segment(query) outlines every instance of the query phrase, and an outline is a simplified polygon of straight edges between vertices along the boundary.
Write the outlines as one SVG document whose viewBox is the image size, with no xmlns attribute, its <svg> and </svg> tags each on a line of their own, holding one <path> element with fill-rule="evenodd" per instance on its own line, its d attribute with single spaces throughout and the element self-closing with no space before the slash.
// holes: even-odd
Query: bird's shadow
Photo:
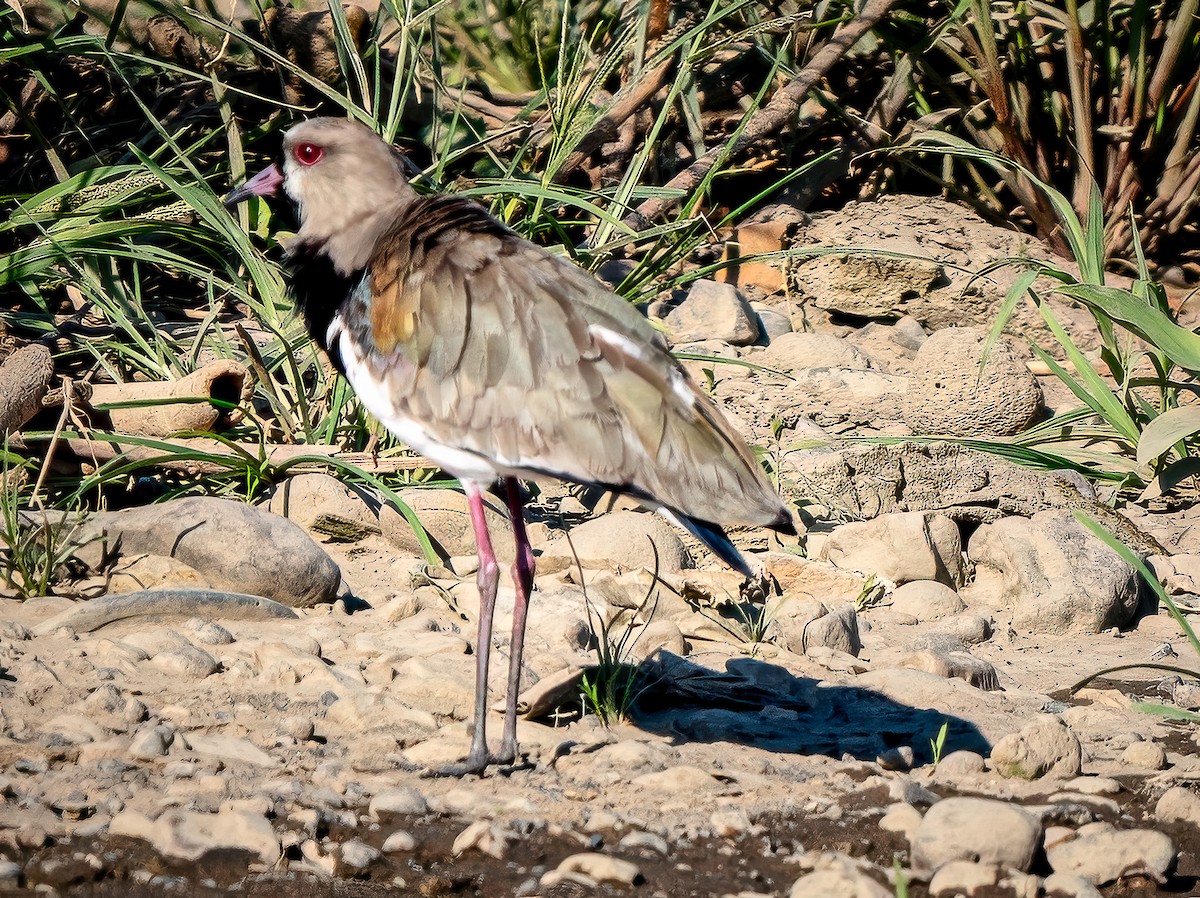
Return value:
<svg viewBox="0 0 1200 898">
<path fill-rule="evenodd" d="M 945 712 L 902 704 L 872 690 L 850 685 L 830 685 L 808 677 L 798 677 L 780 666 L 750 657 L 728 659 L 725 671 L 716 671 L 662 650 L 639 667 L 641 686 L 629 713 L 633 724 L 647 731 L 672 737 L 675 742 L 732 742 L 771 751 L 872 761 L 889 749 L 912 746 L 915 764 L 932 763 L 943 724 L 947 730 L 936 751 L 943 755 L 956 750 L 971 750 L 987 756 L 991 745 L 973 723 Z"/>
</svg>

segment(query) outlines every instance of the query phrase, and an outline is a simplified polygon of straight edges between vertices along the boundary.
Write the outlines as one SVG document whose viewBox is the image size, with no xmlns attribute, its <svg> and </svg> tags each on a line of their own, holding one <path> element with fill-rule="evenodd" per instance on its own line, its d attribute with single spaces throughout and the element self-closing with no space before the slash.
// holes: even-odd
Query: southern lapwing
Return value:
<svg viewBox="0 0 1200 898">
<path fill-rule="evenodd" d="M 747 446 L 668 351 L 661 336 L 638 311 L 580 268 L 519 236 L 471 200 L 447 195 L 418 195 L 405 176 L 405 160 L 366 127 L 349 121 L 317 117 L 292 127 L 285 135 L 281 160 L 230 193 L 224 203 L 231 206 L 254 196 L 280 196 L 292 204 L 300 229 L 286 250 L 290 287 L 312 335 L 354 387 L 366 408 L 400 439 L 462 482 L 477 545 L 480 601 L 473 738 L 468 759 L 445 773 L 482 773 L 491 763 L 508 764 L 517 759 L 516 714 L 527 607 L 535 562 L 524 528 L 520 479 L 556 478 L 628 493 L 656 508 L 745 576 L 751 569 L 721 528 L 724 523 L 756 525 L 794 534 L 791 514 L 762 473 Z M 485 734 L 492 621 L 499 572 L 484 515 L 483 491 L 501 481 L 515 532 L 516 556 L 512 571 L 516 591 L 503 739 L 499 754 L 489 755 Z"/>
</svg>

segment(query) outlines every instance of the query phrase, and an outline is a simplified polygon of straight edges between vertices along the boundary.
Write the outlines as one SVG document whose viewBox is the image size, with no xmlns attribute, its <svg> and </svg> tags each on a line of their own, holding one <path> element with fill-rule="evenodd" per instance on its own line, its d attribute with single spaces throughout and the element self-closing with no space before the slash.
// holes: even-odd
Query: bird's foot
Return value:
<svg viewBox="0 0 1200 898">
<path fill-rule="evenodd" d="M 421 775 L 427 778 L 459 778 L 469 775 L 482 776 L 491 765 L 500 763 L 495 757 L 484 752 L 479 754 L 473 753 L 461 762 L 427 770 Z"/>
<path fill-rule="evenodd" d="M 525 756 L 518 754 L 515 746 L 506 751 L 503 747 L 500 752 L 495 754 L 487 753 L 471 754 L 464 761 L 425 771 L 422 776 L 426 778 L 459 778 L 469 775 L 483 776 L 489 769 L 494 767 L 497 773 L 506 776 L 518 771 L 534 769 L 536 765 Z"/>
</svg>

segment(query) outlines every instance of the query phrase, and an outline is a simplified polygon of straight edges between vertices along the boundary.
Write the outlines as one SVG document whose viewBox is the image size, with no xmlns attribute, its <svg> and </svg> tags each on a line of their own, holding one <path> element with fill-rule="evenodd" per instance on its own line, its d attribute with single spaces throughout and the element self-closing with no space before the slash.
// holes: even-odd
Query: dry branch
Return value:
<svg viewBox="0 0 1200 898">
<path fill-rule="evenodd" d="M 13 353 L 0 368 L 0 431 L 6 434 L 17 431 L 42 408 L 42 401 L 48 392 L 54 372 L 52 356 L 48 348 L 39 344 L 31 344 Z"/>
<path fill-rule="evenodd" d="M 776 93 L 766 105 L 753 114 L 746 127 L 731 146 L 721 145 L 708 151 L 666 185 L 668 190 L 678 190 L 687 195 L 698 186 L 723 156 L 732 157 L 756 142 L 777 133 L 794 120 L 806 95 L 828 72 L 895 4 L 896 0 L 867 0 L 860 15 L 841 28 L 815 53 L 807 66 L 790 82 Z M 624 223 L 636 230 L 644 230 L 655 220 L 679 203 L 679 198 L 656 197 L 648 200 L 626 218 Z"/>
</svg>

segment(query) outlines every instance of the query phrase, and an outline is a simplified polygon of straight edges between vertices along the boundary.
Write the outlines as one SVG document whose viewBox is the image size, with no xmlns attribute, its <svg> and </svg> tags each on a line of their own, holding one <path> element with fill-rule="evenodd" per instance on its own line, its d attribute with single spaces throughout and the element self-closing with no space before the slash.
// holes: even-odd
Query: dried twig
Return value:
<svg viewBox="0 0 1200 898">
<path fill-rule="evenodd" d="M 666 185 L 666 191 L 680 191 L 685 196 L 698 186 L 720 159 L 736 155 L 754 143 L 781 130 L 794 119 L 805 96 L 821 80 L 837 61 L 895 5 L 896 0 L 867 0 L 859 16 L 841 28 L 816 52 L 807 66 L 788 84 L 777 92 L 766 105 L 754 113 L 747 125 L 731 146 L 721 145 L 708 151 Z M 636 230 L 645 230 L 654 221 L 679 203 L 679 197 L 662 196 L 649 199 L 625 219 L 625 224 Z"/>
</svg>

